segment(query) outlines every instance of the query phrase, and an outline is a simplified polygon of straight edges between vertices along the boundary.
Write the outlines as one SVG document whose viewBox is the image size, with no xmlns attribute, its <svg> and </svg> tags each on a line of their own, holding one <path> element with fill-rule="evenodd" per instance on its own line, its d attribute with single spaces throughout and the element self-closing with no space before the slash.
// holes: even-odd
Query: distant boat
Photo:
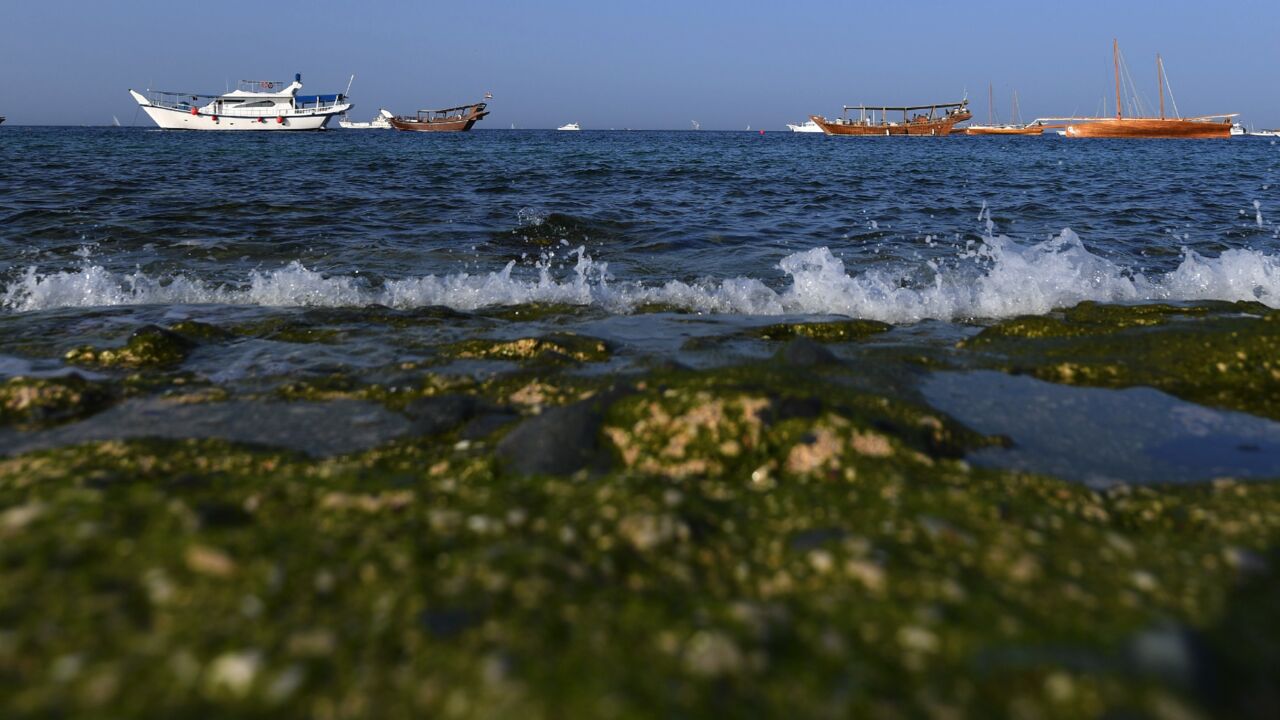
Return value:
<svg viewBox="0 0 1280 720">
<path fill-rule="evenodd" d="M 810 120 L 802 124 L 786 124 L 790 131 L 798 133 L 823 133 L 823 129 L 814 120 Z"/>
<path fill-rule="evenodd" d="M 992 91 L 993 86 L 989 85 L 989 112 L 988 125 L 971 125 L 963 130 L 965 135 L 1040 135 L 1046 127 L 1038 121 L 1028 125 L 1020 122 L 1020 114 L 1018 110 L 1017 95 L 1016 90 L 1013 95 L 1012 108 L 1012 118 L 1013 122 L 1004 124 L 998 122 L 995 115 Z"/>
<path fill-rule="evenodd" d="M 339 126 L 344 129 L 393 129 L 390 120 L 395 116 L 391 112 L 385 109 L 380 109 L 378 114 L 373 120 L 366 122 L 350 121 L 345 114 L 339 119 Z"/>
<path fill-rule="evenodd" d="M 1241 123 L 1235 123 L 1231 125 L 1230 136 L 1276 137 L 1280 137 L 1280 129 L 1272 130 L 1262 130 L 1246 129 Z"/>
<path fill-rule="evenodd" d="M 691 123 L 693 131 L 697 131 L 701 129 L 700 123 L 696 120 L 692 120 Z"/>
<path fill-rule="evenodd" d="M 1054 118 L 1070 122 L 1066 127 L 1066 136 L 1076 138 L 1145 138 L 1204 139 L 1229 138 L 1231 133 L 1231 119 L 1237 116 L 1233 113 L 1201 116 L 1192 118 L 1166 117 L 1164 103 L 1167 82 L 1164 71 L 1162 58 L 1157 54 L 1157 66 L 1160 97 L 1160 117 L 1124 117 L 1121 96 L 1121 62 L 1118 41 L 1113 40 L 1113 60 L 1115 75 L 1116 101 L 1116 117 L 1078 118 Z"/>
<path fill-rule="evenodd" d="M 344 94 L 302 96 L 297 94 L 302 87 L 301 76 L 297 73 L 293 82 L 241 80 L 236 90 L 218 96 L 148 90 L 146 95 L 133 90 L 128 91 L 151 119 L 163 129 L 272 131 L 281 130 L 297 131 L 323 129 L 331 117 L 344 113 L 353 107 Z"/>
<path fill-rule="evenodd" d="M 0 115 L 0 124 L 2 124 L 5 120 L 6 119 L 5 116 Z"/>
<path fill-rule="evenodd" d="M 395 130 L 427 132 L 460 132 L 470 130 L 474 124 L 488 115 L 487 105 L 483 102 L 474 104 L 436 110 L 420 110 L 413 116 L 396 116 L 387 120 Z"/>
<path fill-rule="evenodd" d="M 576 122 L 572 122 L 564 125 L 557 128 L 557 130 L 562 131 L 581 131 L 580 125 Z"/>
<path fill-rule="evenodd" d="M 116 127 L 121 127 L 121 124 L 117 117 L 113 115 L 113 126 Z"/>
<path fill-rule="evenodd" d="M 942 103 L 914 106 L 844 106 L 842 116 L 831 120 L 815 115 L 810 118 L 828 135 L 869 136 L 945 136 L 951 133 L 954 125 L 971 118 L 967 99 L 957 103 Z M 903 113 L 901 122 L 888 120 L 889 111 Z M 856 118 L 848 116 L 851 110 L 856 110 L 860 114 Z M 907 113 L 925 110 L 929 113 L 918 113 L 909 117 Z"/>
</svg>

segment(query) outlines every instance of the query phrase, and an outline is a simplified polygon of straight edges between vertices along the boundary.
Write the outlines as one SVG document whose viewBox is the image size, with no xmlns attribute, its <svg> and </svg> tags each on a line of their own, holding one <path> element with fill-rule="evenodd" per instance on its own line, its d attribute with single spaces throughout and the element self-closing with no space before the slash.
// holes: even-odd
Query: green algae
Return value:
<svg viewBox="0 0 1280 720">
<path fill-rule="evenodd" d="M 728 465 L 696 473 L 624 469 L 591 479 L 504 477 L 483 451 L 409 442 L 324 462 L 210 441 L 102 443 L 0 460 L 0 698 L 8 716 L 209 714 L 332 717 L 487 716 L 493 712 L 540 717 L 649 715 L 656 708 L 684 716 L 849 714 L 1080 717 L 1126 708 L 1144 715 L 1213 704 L 1194 689 L 1164 683 L 1123 661 L 1135 636 L 1171 621 L 1213 639 L 1227 609 L 1245 601 L 1251 617 L 1274 628 L 1275 606 L 1232 590 L 1260 553 L 1280 540 L 1280 486 L 1236 484 L 1095 491 L 1042 478 L 972 469 L 955 460 L 922 461 L 905 451 L 911 443 L 886 432 L 887 447 L 843 456 L 835 473 L 777 472 L 768 483 Z M 745 440 L 757 415 L 763 445 L 794 436 L 805 421 L 818 433 L 827 417 L 769 422 L 742 395 L 718 394 L 727 411 L 713 431 Z M 669 410 L 706 406 L 699 389 L 671 386 Z"/>
<path fill-rule="evenodd" d="M 980 354 L 976 362 L 987 367 L 1030 374 L 1047 381 L 1104 387 L 1150 386 L 1189 401 L 1280 419 L 1280 311 L 1266 310 L 1253 303 L 1181 307 L 1163 306 L 1101 306 L 1087 302 L 1056 317 L 1022 317 L 998 323 L 962 344 L 962 348 Z"/>
<path fill-rule="evenodd" d="M 562 363 L 577 362 L 598 362 L 606 360 L 611 356 L 611 349 L 608 343 L 600 339 L 566 333 L 559 333 L 541 337 L 529 337 L 512 340 L 474 339 L 448 345 L 441 349 L 441 356 L 460 359 L 504 360 L 522 362 Z"/>
<path fill-rule="evenodd" d="M 528 415 L 590 397 L 608 397 L 599 437 L 613 456 L 612 466 L 590 475 L 520 477 L 503 471 L 489 444 L 447 432 L 337 458 L 317 459 L 217 441 L 105 442 L 0 459 L 0 716 L 67 716 L 410 717 L 874 716 L 879 717 L 1198 717 L 1202 712 L 1249 718 L 1249 698 L 1266 697 L 1280 616 L 1273 601 L 1280 563 L 1280 484 L 1221 482 L 1197 486 L 1090 489 L 1047 478 L 969 467 L 962 455 L 1003 440 L 974 433 L 917 401 L 895 373 L 863 362 L 809 369 L 775 361 L 698 371 L 669 367 L 625 377 L 579 377 L 542 358 L 538 344 L 514 352 L 481 340 L 477 359 L 511 359 L 534 366 L 484 379 L 430 372 L 411 362 L 364 375 L 343 372 L 286 383 L 274 396 L 303 400 L 363 398 L 400 410 L 415 399 L 449 394 L 477 397 Z M 1159 322 L 1098 321 L 1108 332 L 1018 338 L 996 332 L 957 351 L 958 362 L 1005 362 L 1022 370 L 1051 348 L 1077 353 L 1104 340 L 1126 347 L 1144 334 L 1190 333 L 1219 344 L 1273 319 L 1255 308 L 1161 314 Z M 1145 635 L 1169 626 L 1192 638 L 1183 678 L 1134 659 Z M 1193 679 L 1213 667 L 1225 668 L 1208 690 Z M 220 390 L 194 381 L 184 387 L 196 394 Z"/>
<path fill-rule="evenodd" d="M 73 364 L 117 368 L 169 367 L 181 364 L 194 347 L 194 343 L 179 333 L 152 325 L 135 330 L 121 348 L 96 348 L 92 346 L 80 346 L 69 351 L 63 356 L 66 361 Z"/>
<path fill-rule="evenodd" d="M 86 417 L 106 407 L 111 402 L 113 394 L 107 385 L 87 380 L 76 374 L 66 376 L 42 378 L 14 377 L 0 384 L 0 425 L 12 425 L 36 427 L 56 424 Z"/>
<path fill-rule="evenodd" d="M 891 326 L 885 323 L 869 320 L 844 320 L 838 321 L 799 323 L 786 323 L 772 325 L 752 331 L 748 334 L 767 340 L 788 340 L 799 337 L 803 337 L 826 343 L 847 342 L 859 340 L 890 330 Z"/>
</svg>

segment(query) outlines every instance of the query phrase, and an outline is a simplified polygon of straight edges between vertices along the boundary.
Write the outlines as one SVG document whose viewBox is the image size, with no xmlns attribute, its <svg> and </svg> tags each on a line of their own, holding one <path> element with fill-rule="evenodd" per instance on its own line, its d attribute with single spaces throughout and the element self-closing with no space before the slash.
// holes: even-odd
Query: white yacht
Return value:
<svg viewBox="0 0 1280 720">
<path fill-rule="evenodd" d="M 820 134 L 824 132 L 820 126 L 814 120 L 810 120 L 800 125 L 792 124 L 786 124 L 790 131 L 798 133 L 818 133 Z"/>
<path fill-rule="evenodd" d="M 291 84 L 280 81 L 240 81 L 237 90 L 218 96 L 148 90 L 146 95 L 130 89 L 130 93 L 152 120 L 163 129 L 211 130 L 293 130 L 322 130 L 331 118 L 344 113 L 354 107 L 344 94 L 298 95 L 303 86 L 299 73 Z"/>
<path fill-rule="evenodd" d="M 576 122 L 574 122 L 558 127 L 557 130 L 562 131 L 581 131 L 580 125 Z"/>
<path fill-rule="evenodd" d="M 1280 137 L 1280 129 L 1274 130 L 1267 130 L 1247 129 L 1240 123 L 1233 123 L 1230 130 L 1230 136 L 1273 137 L 1271 138 Z"/>
<path fill-rule="evenodd" d="M 347 118 L 345 114 L 338 121 L 339 126 L 344 129 L 392 129 L 390 120 L 395 115 L 383 107 L 374 119 L 368 122 L 362 122 L 352 121 Z"/>
</svg>

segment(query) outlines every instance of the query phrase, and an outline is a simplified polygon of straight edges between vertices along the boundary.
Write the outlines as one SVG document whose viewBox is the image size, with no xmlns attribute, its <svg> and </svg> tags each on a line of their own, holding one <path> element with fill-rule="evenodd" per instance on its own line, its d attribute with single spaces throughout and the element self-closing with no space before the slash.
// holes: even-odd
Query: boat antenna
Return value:
<svg viewBox="0 0 1280 720">
<path fill-rule="evenodd" d="M 1120 80 L 1119 61 L 1118 39 L 1113 38 L 1113 59 L 1115 75 L 1116 109 L 1116 119 L 1122 118 L 1121 107 Z"/>
<path fill-rule="evenodd" d="M 354 80 L 355 74 L 353 73 L 350 77 L 349 81 L 345 95 L 349 97 L 350 89 L 352 85 Z"/>
</svg>

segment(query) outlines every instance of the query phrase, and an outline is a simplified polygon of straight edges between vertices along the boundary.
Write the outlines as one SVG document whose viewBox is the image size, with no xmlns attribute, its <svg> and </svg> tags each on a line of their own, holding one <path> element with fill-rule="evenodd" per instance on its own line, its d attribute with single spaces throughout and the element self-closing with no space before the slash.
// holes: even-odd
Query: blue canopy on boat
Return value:
<svg viewBox="0 0 1280 720">
<path fill-rule="evenodd" d="M 323 95 L 295 96 L 295 105 L 298 106 L 319 104 L 329 104 L 339 102 L 343 98 L 343 94 L 329 94 Z"/>
</svg>

